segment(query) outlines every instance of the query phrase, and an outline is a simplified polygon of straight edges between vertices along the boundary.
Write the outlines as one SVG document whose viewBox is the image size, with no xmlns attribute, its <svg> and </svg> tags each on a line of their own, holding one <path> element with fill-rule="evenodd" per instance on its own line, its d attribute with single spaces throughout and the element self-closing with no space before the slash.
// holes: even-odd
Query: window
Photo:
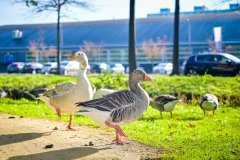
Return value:
<svg viewBox="0 0 240 160">
<path fill-rule="evenodd" d="M 218 56 L 218 62 L 220 63 L 224 63 L 224 64 L 228 63 L 229 59 L 223 56 Z"/>
<path fill-rule="evenodd" d="M 194 63 L 195 57 L 196 56 L 193 56 L 188 59 L 188 63 Z"/>
<path fill-rule="evenodd" d="M 197 61 L 200 62 L 205 62 L 209 61 L 210 56 L 208 55 L 201 55 L 197 56 Z"/>
</svg>

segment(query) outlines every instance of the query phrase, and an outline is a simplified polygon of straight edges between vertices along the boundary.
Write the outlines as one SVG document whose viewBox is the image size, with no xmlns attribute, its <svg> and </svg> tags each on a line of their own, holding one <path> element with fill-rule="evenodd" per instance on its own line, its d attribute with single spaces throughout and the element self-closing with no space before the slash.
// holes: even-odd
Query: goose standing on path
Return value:
<svg viewBox="0 0 240 160">
<path fill-rule="evenodd" d="M 145 90 L 140 86 L 139 81 L 151 81 L 152 79 L 142 70 L 136 70 L 131 73 L 129 80 L 129 84 L 130 90 L 126 90 L 118 91 L 114 93 L 107 95 L 101 98 L 85 102 L 81 102 L 75 103 L 82 108 L 74 114 L 78 114 L 88 116 L 93 119 L 97 123 L 107 127 L 114 128 L 116 133 L 116 140 L 117 144 L 123 144 L 123 142 L 119 136 L 127 136 L 120 127 L 119 125 L 127 124 L 139 118 L 144 112 L 147 108 L 149 104 L 149 96 Z"/>
<path fill-rule="evenodd" d="M 39 99 L 45 102 L 52 110 L 56 112 L 59 117 L 63 113 L 68 113 L 70 114 L 70 118 L 69 123 L 67 127 L 70 131 L 75 129 L 71 128 L 72 123 L 72 119 L 73 113 L 79 109 L 80 108 L 76 107 L 75 102 L 82 102 L 90 100 L 93 98 L 93 89 L 86 75 L 88 63 L 88 59 L 84 52 L 79 51 L 69 57 L 69 59 L 78 61 L 79 63 L 79 68 L 77 80 L 77 83 L 68 82 L 64 83 L 62 83 L 51 89 L 43 93 L 38 99 Z"/>
<path fill-rule="evenodd" d="M 162 117 L 162 112 L 170 112 L 170 114 L 172 119 L 172 112 L 175 108 L 176 105 L 179 101 L 179 99 L 171 95 L 161 95 L 157 97 L 153 100 L 155 101 L 151 101 L 150 103 L 152 107 L 160 111 L 161 119 Z"/>
<path fill-rule="evenodd" d="M 201 109 L 204 111 L 204 117 L 205 115 L 205 111 L 209 111 L 212 110 L 213 112 L 213 116 L 215 112 L 215 111 L 218 107 L 218 99 L 215 95 L 211 94 L 204 94 L 201 99 L 200 104 Z"/>
</svg>

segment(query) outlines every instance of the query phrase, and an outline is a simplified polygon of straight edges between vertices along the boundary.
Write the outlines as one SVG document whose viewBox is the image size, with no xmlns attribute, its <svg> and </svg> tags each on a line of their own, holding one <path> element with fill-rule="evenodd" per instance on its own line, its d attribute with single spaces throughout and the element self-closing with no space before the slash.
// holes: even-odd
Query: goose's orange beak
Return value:
<svg viewBox="0 0 240 160">
<path fill-rule="evenodd" d="M 146 74 L 145 73 L 144 81 L 152 81 L 152 78 Z"/>
<path fill-rule="evenodd" d="M 76 55 L 74 54 L 70 56 L 67 58 L 70 60 L 76 60 Z"/>
</svg>

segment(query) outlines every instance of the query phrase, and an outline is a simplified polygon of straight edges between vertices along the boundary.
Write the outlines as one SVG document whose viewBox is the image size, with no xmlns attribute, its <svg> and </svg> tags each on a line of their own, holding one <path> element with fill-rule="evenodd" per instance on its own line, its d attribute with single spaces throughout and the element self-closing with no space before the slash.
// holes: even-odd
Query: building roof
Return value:
<svg viewBox="0 0 240 160">
<path fill-rule="evenodd" d="M 111 47 L 128 46 L 128 19 L 123 19 L 121 20 L 109 20 L 101 21 L 79 22 L 74 22 L 62 23 L 63 48 L 78 48 L 82 45 L 84 45 L 84 41 L 90 41 L 96 45 L 100 45 L 103 47 Z M 235 43 L 240 43 L 240 31 L 237 26 L 240 26 L 240 12 L 230 12 L 228 13 L 200 14 L 186 15 L 180 15 L 180 22 L 179 35 L 180 44 L 188 43 L 189 39 L 189 30 L 191 33 L 191 44 L 206 44 L 208 39 L 213 39 L 213 27 L 222 27 L 222 38 L 224 42 Z M 45 44 L 56 46 L 56 24 L 50 23 L 52 24 L 38 24 L 16 25 L 10 25 L 0 26 L 0 50 L 13 48 L 26 49 L 29 45 L 30 41 L 36 40 L 41 36 L 44 40 Z M 136 20 L 136 41 L 137 45 L 141 45 L 143 41 L 151 39 L 156 40 L 159 36 L 162 40 L 165 37 L 167 43 L 172 44 L 173 40 L 173 24 L 174 16 L 159 16 L 161 17 L 142 18 Z M 23 34 L 22 38 L 18 39 L 13 39 L 12 36 L 14 30 L 20 30 Z"/>
</svg>

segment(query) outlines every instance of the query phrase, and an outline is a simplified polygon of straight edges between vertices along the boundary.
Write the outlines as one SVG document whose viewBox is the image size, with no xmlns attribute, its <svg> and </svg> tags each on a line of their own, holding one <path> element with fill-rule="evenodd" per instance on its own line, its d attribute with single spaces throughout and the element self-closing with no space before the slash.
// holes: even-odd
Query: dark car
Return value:
<svg viewBox="0 0 240 160">
<path fill-rule="evenodd" d="M 7 72 L 10 73 L 21 73 L 23 68 L 24 64 L 23 62 L 14 62 L 10 64 L 9 64 L 7 68 Z"/>
<path fill-rule="evenodd" d="M 30 62 L 32 63 L 26 63 L 23 67 L 22 73 L 33 73 L 31 74 L 41 73 L 41 71 L 43 67 L 44 66 L 40 63 Z"/>
<path fill-rule="evenodd" d="M 203 54 L 193 55 L 188 58 L 184 63 L 184 75 L 193 75 L 198 74 L 202 75 L 206 73 L 207 74 L 213 75 L 230 76 L 240 75 L 240 59 L 230 54 L 224 53 L 205 53 Z"/>
</svg>

